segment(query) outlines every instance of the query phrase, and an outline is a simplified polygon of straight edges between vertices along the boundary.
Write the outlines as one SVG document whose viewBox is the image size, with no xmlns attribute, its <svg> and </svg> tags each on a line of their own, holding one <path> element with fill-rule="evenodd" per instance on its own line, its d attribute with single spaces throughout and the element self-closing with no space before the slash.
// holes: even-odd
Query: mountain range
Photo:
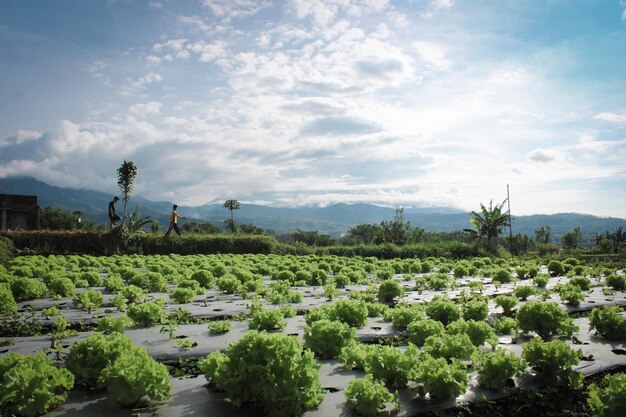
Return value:
<svg viewBox="0 0 626 417">
<path fill-rule="evenodd" d="M 286 233 L 301 230 L 316 231 L 334 236 L 341 236 L 351 227 L 360 224 L 377 224 L 384 220 L 392 219 L 396 209 L 369 204 L 352 204 L 338 203 L 325 207 L 300 207 L 294 208 L 274 207 L 251 204 L 241 204 L 240 209 L 235 211 L 235 220 L 240 224 L 250 224 L 279 233 Z M 8 177 L 0 180 L 0 194 L 37 195 L 40 207 L 52 206 L 73 211 L 80 210 L 84 218 L 99 223 L 107 222 L 107 206 L 113 195 L 92 190 L 63 188 L 50 185 L 30 177 Z M 614 230 L 619 226 L 626 226 L 626 219 L 571 213 L 562 213 L 547 215 L 541 214 L 522 216 L 513 216 L 512 225 L 513 233 L 521 233 L 533 237 L 535 230 L 547 226 L 551 227 L 553 240 L 557 242 L 563 234 L 579 226 L 583 234 L 583 241 L 591 242 L 596 234 Z M 452 232 L 471 227 L 469 214 L 463 210 L 447 207 L 425 207 L 421 208 L 405 208 L 403 217 L 413 225 L 432 232 Z M 178 212 L 189 220 L 209 221 L 222 226 L 230 213 L 220 204 L 207 204 L 199 206 L 180 206 Z M 132 196 L 129 202 L 129 211 L 139 205 L 141 214 L 157 220 L 163 225 L 167 224 L 173 202 L 156 202 L 137 196 Z"/>
</svg>

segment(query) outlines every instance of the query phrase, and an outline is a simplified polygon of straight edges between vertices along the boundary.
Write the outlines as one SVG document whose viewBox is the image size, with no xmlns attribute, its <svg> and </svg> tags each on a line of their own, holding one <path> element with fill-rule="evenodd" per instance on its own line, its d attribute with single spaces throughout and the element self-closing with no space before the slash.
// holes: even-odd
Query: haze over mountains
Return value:
<svg viewBox="0 0 626 417">
<path fill-rule="evenodd" d="M 339 203 L 324 207 L 301 207 L 295 208 L 273 207 L 250 204 L 241 204 L 241 208 L 235 212 L 235 220 L 240 224 L 253 224 L 258 227 L 284 233 L 300 230 L 315 230 L 321 233 L 339 236 L 345 233 L 349 228 L 358 224 L 376 224 L 393 217 L 395 209 L 368 204 L 349 204 Z M 29 177 L 0 179 L 0 193 L 11 194 L 38 195 L 40 208 L 51 205 L 59 208 L 82 211 L 86 219 L 99 223 L 106 222 L 106 208 L 113 195 L 91 190 L 84 190 L 56 187 Z M 551 227 L 554 241 L 558 241 L 563 234 L 570 231 L 576 227 L 580 227 L 585 241 L 592 240 L 595 234 L 614 229 L 621 225 L 626 227 L 626 219 L 567 213 L 544 215 L 515 216 L 513 211 L 513 232 L 527 234 L 532 238 L 536 229 L 547 226 Z M 428 207 L 426 208 L 406 208 L 404 212 L 405 218 L 412 225 L 434 232 L 452 232 L 471 227 L 468 213 L 454 208 L 444 207 Z M 180 207 L 179 212 L 190 220 L 203 221 L 210 221 L 221 227 L 230 214 L 221 204 L 207 204 L 194 207 Z M 155 202 L 133 195 L 129 204 L 129 211 L 139 204 L 141 213 L 156 219 L 163 225 L 167 224 L 172 202 Z M 118 211 L 121 211 L 121 201 L 118 205 Z"/>
</svg>

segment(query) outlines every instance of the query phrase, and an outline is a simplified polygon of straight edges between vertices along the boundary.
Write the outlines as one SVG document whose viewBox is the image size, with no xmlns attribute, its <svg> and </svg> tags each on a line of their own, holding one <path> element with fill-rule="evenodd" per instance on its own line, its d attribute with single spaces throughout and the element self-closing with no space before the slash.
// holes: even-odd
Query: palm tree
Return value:
<svg viewBox="0 0 626 417">
<path fill-rule="evenodd" d="M 503 211 L 503 207 L 507 200 L 505 199 L 501 204 L 497 204 L 494 208 L 491 200 L 488 210 L 482 203 L 480 205 L 481 209 L 480 213 L 474 211 L 470 211 L 470 221 L 475 230 L 470 230 L 478 237 L 485 237 L 489 245 L 493 240 L 499 236 L 503 228 L 509 225 L 509 215 L 508 211 Z"/>
<path fill-rule="evenodd" d="M 228 228 L 232 233 L 236 233 L 237 229 L 237 228 L 236 224 L 234 220 L 233 211 L 239 209 L 240 207 L 240 203 L 236 200 L 228 200 L 224 203 L 223 207 L 229 210 L 230 210 L 230 220 L 226 220 L 226 224 Z"/>
</svg>

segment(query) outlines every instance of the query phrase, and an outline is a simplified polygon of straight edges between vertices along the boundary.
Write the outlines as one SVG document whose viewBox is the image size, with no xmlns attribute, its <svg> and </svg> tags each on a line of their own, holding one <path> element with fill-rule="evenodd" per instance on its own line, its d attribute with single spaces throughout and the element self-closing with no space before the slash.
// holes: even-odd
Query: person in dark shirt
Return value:
<svg viewBox="0 0 626 417">
<path fill-rule="evenodd" d="M 115 196 L 111 202 L 109 203 L 108 210 L 108 214 L 112 228 L 116 226 L 116 223 L 121 220 L 120 216 L 116 214 L 115 204 L 119 201 L 119 197 Z"/>
<path fill-rule="evenodd" d="M 178 206 L 173 204 L 173 208 L 170 219 L 170 226 L 165 234 L 166 238 L 169 235 L 173 228 L 180 237 L 181 234 L 178 228 L 177 223 L 177 221 L 180 217 L 180 219 L 184 219 L 185 217 L 179 215 L 176 211 Z"/>
</svg>

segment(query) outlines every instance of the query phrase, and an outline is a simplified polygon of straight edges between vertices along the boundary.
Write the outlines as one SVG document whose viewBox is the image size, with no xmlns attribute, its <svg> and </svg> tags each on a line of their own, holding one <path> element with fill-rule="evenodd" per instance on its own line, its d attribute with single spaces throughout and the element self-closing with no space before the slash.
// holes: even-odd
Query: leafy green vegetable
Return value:
<svg viewBox="0 0 626 417">
<path fill-rule="evenodd" d="M 553 302 L 530 301 L 521 307 L 517 314 L 518 328 L 524 332 L 535 331 L 541 338 L 545 339 L 555 334 L 569 336 L 573 334 L 577 329 L 572 320 L 565 311 L 561 309 L 557 303 Z"/>
<path fill-rule="evenodd" d="M 479 376 L 479 382 L 481 386 L 493 390 L 499 390 L 505 387 L 506 381 L 515 376 L 520 374 L 525 368 L 521 359 L 511 352 L 503 348 L 498 347 L 494 352 L 480 354 L 475 356 L 474 361 L 474 365 Z"/>
<path fill-rule="evenodd" d="M 409 376 L 409 380 L 417 383 L 420 390 L 424 394 L 428 393 L 432 399 L 446 399 L 459 396 L 464 393 L 467 388 L 469 381 L 469 376 L 463 364 L 454 358 L 449 364 L 444 358 L 435 358 L 429 355 L 423 355 L 419 363 L 414 367 Z"/>
<path fill-rule="evenodd" d="M 393 394 L 381 383 L 368 374 L 363 378 L 352 380 L 348 385 L 344 393 L 347 403 L 349 408 L 364 416 L 372 416 L 377 414 L 384 410 L 388 404 L 392 404 L 395 409 L 399 408 L 399 401 L 398 392 Z"/>
<path fill-rule="evenodd" d="M 339 355 L 343 347 L 347 345 L 354 338 L 355 330 L 346 324 L 338 321 L 334 321 L 326 319 L 316 321 L 304 329 L 304 346 L 312 350 L 319 358 L 334 358 Z"/>
<path fill-rule="evenodd" d="M 608 306 L 601 309 L 595 308 L 591 311 L 590 318 L 590 328 L 595 330 L 607 339 L 618 340 L 626 340 L 626 317 L 620 314 L 622 310 L 616 306 Z"/>
<path fill-rule="evenodd" d="M 218 320 L 210 322 L 209 321 L 208 328 L 209 330 L 211 335 L 215 335 L 224 334 L 230 331 L 231 329 L 231 324 L 229 321 L 223 320 Z"/>
<path fill-rule="evenodd" d="M 583 378 L 581 373 L 571 370 L 572 366 L 577 365 L 582 357 L 582 350 L 574 350 L 562 341 L 556 340 L 545 342 L 540 338 L 534 338 L 523 346 L 523 358 L 529 365 L 543 374 L 548 377 L 560 380 L 575 388 L 581 387 Z"/>
<path fill-rule="evenodd" d="M 596 417 L 622 417 L 626 408 L 626 374 L 622 373 L 612 375 L 610 374 L 605 375 L 599 386 L 596 383 L 590 384 L 589 389 L 587 402 Z"/>
</svg>

